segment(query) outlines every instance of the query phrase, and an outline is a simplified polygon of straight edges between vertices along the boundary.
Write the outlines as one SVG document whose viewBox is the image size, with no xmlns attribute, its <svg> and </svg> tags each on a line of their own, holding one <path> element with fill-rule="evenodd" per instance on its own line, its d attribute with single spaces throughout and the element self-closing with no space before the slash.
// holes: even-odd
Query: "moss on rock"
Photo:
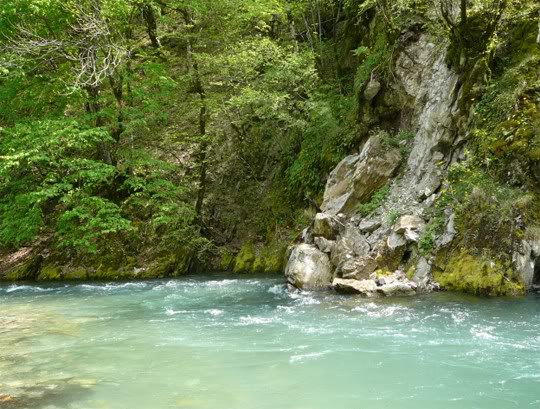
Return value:
<svg viewBox="0 0 540 409">
<path fill-rule="evenodd" d="M 61 268 L 53 264 L 46 264 L 41 268 L 37 278 L 40 281 L 52 281 L 61 280 L 62 278 L 62 273 Z"/>
<path fill-rule="evenodd" d="M 253 245 L 251 242 L 247 242 L 247 243 L 243 245 L 236 257 L 233 270 L 234 273 L 244 273 L 251 272 L 256 258 Z"/>
<path fill-rule="evenodd" d="M 222 253 L 221 260 L 219 264 L 219 270 L 222 271 L 230 271 L 233 265 L 233 263 L 235 259 L 233 254 L 227 249 L 225 249 Z"/>
<path fill-rule="evenodd" d="M 70 270 L 64 273 L 63 279 L 68 280 L 87 280 L 88 278 L 88 274 L 86 270 L 81 268 L 75 268 L 77 269 Z"/>
<path fill-rule="evenodd" d="M 276 252 L 272 254 L 270 254 L 265 258 L 264 269 L 263 271 L 266 273 L 273 273 L 282 272 L 284 269 L 284 263 L 285 249 Z"/>
<path fill-rule="evenodd" d="M 32 280 L 36 278 L 42 262 L 42 256 L 34 256 L 36 257 L 31 257 L 22 263 L 16 266 L 11 269 L 4 275 L 3 279 L 9 281 L 28 280 Z"/>
<path fill-rule="evenodd" d="M 519 295 L 525 293 L 525 288 L 522 283 L 514 279 L 513 271 L 486 256 L 479 256 L 471 254 L 463 248 L 459 253 L 450 256 L 444 270 L 435 272 L 434 277 L 443 289 L 468 293 L 479 295 L 496 296 L 503 295 Z"/>
</svg>

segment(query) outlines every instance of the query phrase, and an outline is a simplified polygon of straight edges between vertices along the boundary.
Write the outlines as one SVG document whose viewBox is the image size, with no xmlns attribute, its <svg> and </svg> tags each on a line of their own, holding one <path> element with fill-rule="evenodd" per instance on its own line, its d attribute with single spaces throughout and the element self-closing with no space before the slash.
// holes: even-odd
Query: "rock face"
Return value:
<svg viewBox="0 0 540 409">
<path fill-rule="evenodd" d="M 289 283 L 295 287 L 300 289 L 315 290 L 329 288 L 332 282 L 333 276 L 333 269 L 329 259 L 328 255 L 322 252 L 314 246 L 306 244 L 300 244 L 294 248 L 291 254 L 285 271 L 285 275 Z"/>
<path fill-rule="evenodd" d="M 313 236 L 320 236 L 330 240 L 334 239 L 338 230 L 339 220 L 334 216 L 324 213 L 317 213 L 314 220 L 313 231 Z"/>
<path fill-rule="evenodd" d="M 401 155 L 399 149 L 388 149 L 383 147 L 381 141 L 376 137 L 372 137 L 368 141 L 359 155 L 346 157 L 329 176 L 321 209 L 330 215 L 341 213 L 351 215 L 358 204 L 368 200 L 378 190 L 385 185 L 396 172 L 401 160 Z"/>
<path fill-rule="evenodd" d="M 446 64 L 445 49 L 432 43 L 426 34 L 402 33 L 403 51 L 397 56 L 395 73 L 403 105 L 399 109 L 400 117 L 385 116 L 381 109 L 394 106 L 386 101 L 397 95 L 375 76 L 371 79 L 360 96 L 364 122 L 369 123 L 371 132 L 358 154 L 345 157 L 329 175 L 320 212 L 315 218 L 313 227 L 305 236 L 314 236 L 316 245 L 321 252 L 328 254 L 334 277 L 333 286 L 336 291 L 370 296 L 381 295 L 390 296 L 407 295 L 436 290 L 440 287 L 433 279 L 434 270 L 440 278 L 440 264 L 448 263 L 444 256 L 458 235 L 454 214 L 450 207 L 441 212 L 435 205 L 442 194 L 449 167 L 463 156 L 462 148 L 465 136 L 463 130 L 472 116 L 467 114 L 460 102 L 464 94 L 458 74 Z M 524 240 L 513 255 L 514 266 L 526 287 L 540 286 L 540 240 Z M 414 134 L 414 138 L 399 138 L 403 131 L 408 134 Z M 374 197 L 374 192 L 382 192 Z"/>
<path fill-rule="evenodd" d="M 316 243 L 312 246 L 302 245 L 293 250 L 287 269 L 287 278 L 299 288 L 325 287 L 333 280 L 333 288 L 337 291 L 372 296 L 388 296 L 409 295 L 438 288 L 432 280 L 432 270 L 429 258 L 421 257 L 418 247 L 430 218 L 423 213 L 433 206 L 448 164 L 453 160 L 454 152 L 449 148 L 457 137 L 453 130 L 453 116 L 458 110 L 455 97 L 458 85 L 458 75 L 446 66 L 444 51 L 430 42 L 427 36 L 421 35 L 409 43 L 398 57 L 396 73 L 406 95 L 410 117 L 401 126 L 406 129 L 414 129 L 415 139 L 390 144 L 381 133 L 372 133 L 358 154 L 345 157 L 329 175 L 321 207 L 322 211 L 316 215 L 312 228 L 305 233 L 306 243 Z M 356 213 L 358 206 L 371 200 L 373 194 L 386 185 L 390 191 L 379 206 L 367 219 Z M 378 79 L 373 79 L 365 89 L 363 97 L 366 101 L 384 98 L 384 89 Z M 400 271 L 411 271 L 410 280 Z M 450 219 L 448 231 L 452 232 L 454 222 Z"/>
<path fill-rule="evenodd" d="M 513 260 L 517 270 L 520 274 L 524 284 L 528 288 L 540 286 L 540 240 L 523 240 L 518 250 L 513 255 Z"/>
</svg>

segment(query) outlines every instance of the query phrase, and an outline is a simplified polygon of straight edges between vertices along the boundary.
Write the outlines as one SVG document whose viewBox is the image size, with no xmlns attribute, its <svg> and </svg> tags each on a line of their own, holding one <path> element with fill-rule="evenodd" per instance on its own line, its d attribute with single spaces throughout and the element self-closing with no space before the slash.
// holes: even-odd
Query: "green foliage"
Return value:
<svg viewBox="0 0 540 409">
<path fill-rule="evenodd" d="M 30 242 L 38 233 L 44 224 L 43 209 L 62 201 L 67 201 L 78 194 L 87 194 L 101 187 L 110 180 L 114 174 L 114 168 L 101 162 L 80 157 L 92 157 L 97 145 L 109 141 L 109 135 L 105 130 L 88 128 L 74 121 L 58 120 L 47 120 L 21 124 L 1 130 L 0 149 L 0 188 L 5 194 L 0 201 L 0 246 L 17 247 Z"/>
<path fill-rule="evenodd" d="M 390 187 L 388 185 L 383 187 L 373 194 L 369 202 L 359 204 L 357 208 L 358 212 L 362 217 L 366 217 L 370 215 L 378 209 L 383 203 L 390 191 Z"/>
<path fill-rule="evenodd" d="M 445 219 L 443 213 L 437 210 L 437 214 L 430 221 L 425 230 L 421 236 L 418 242 L 418 248 L 422 255 L 427 255 L 431 253 L 434 247 L 435 242 L 435 238 L 442 233 L 445 226 Z"/>
<path fill-rule="evenodd" d="M 389 225 L 394 225 L 399 218 L 401 217 L 401 213 L 400 211 L 396 209 L 392 209 L 387 215 L 387 221 Z"/>
<path fill-rule="evenodd" d="M 401 130 L 397 133 L 390 133 L 386 131 L 382 130 L 377 130 L 382 146 L 387 149 L 396 148 L 400 150 L 402 157 L 407 157 L 410 152 L 410 142 L 415 138 L 415 134 L 409 131 L 405 130 Z"/>
<path fill-rule="evenodd" d="M 306 196 L 314 197 L 318 195 L 324 187 L 324 182 L 327 174 L 343 157 L 353 144 L 355 136 L 352 129 L 348 128 L 341 118 L 346 118 L 352 107 L 350 100 L 338 95 L 329 94 L 325 97 L 320 96 L 312 100 L 309 107 L 310 120 L 301 135 L 300 141 L 290 146 L 290 151 L 285 153 L 290 156 L 290 165 L 286 168 L 284 177 L 286 181 L 287 191 L 289 195 L 300 199 Z"/>
<path fill-rule="evenodd" d="M 470 161 L 454 165 L 450 168 L 448 189 L 444 190 L 438 204 L 439 208 L 450 207 L 455 210 L 457 231 L 460 232 L 459 243 L 466 248 L 489 251 L 500 259 L 507 260 L 516 248 L 517 244 L 524 233 L 522 229 L 523 225 L 537 225 L 538 200 L 534 195 L 519 189 L 510 187 L 492 178 L 481 169 L 475 167 Z"/>
<path fill-rule="evenodd" d="M 98 250 L 98 240 L 106 240 L 108 235 L 116 234 L 129 231 L 131 228 L 130 222 L 123 217 L 120 212 L 120 208 L 115 204 L 102 198 L 96 197 L 84 197 L 79 199 L 69 198 L 69 202 L 77 203 L 73 206 L 68 206 L 68 210 L 64 211 L 58 220 L 57 227 L 57 231 L 60 246 L 72 248 L 79 251 L 94 253 Z"/>
<path fill-rule="evenodd" d="M 379 78 L 387 78 L 392 69 L 393 61 L 393 52 L 394 46 L 389 40 L 385 31 L 381 30 L 377 30 L 375 39 L 371 47 L 362 46 L 356 50 L 360 50 L 359 58 L 361 58 L 361 62 L 357 70 L 355 81 L 355 86 L 356 94 L 360 92 L 374 75 Z"/>
</svg>

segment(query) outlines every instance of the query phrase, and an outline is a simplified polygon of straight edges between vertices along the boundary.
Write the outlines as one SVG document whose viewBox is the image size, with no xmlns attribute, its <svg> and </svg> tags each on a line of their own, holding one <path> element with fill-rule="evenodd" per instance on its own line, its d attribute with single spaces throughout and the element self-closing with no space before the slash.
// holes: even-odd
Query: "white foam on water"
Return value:
<svg viewBox="0 0 540 409">
<path fill-rule="evenodd" d="M 269 293 L 277 295 L 285 295 L 288 291 L 286 285 L 280 284 L 272 286 L 266 291 Z"/>
<path fill-rule="evenodd" d="M 20 285 L 12 284 L 14 285 L 11 285 L 6 289 L 6 293 L 10 293 L 18 291 L 43 292 L 55 291 L 54 290 L 54 288 L 44 288 L 35 286 L 27 285 Z"/>
<path fill-rule="evenodd" d="M 224 311 L 219 309 L 207 309 L 209 310 L 205 310 L 204 312 L 213 316 L 219 316 L 224 314 Z"/>
<path fill-rule="evenodd" d="M 331 351 L 323 351 L 321 352 L 315 352 L 307 353 L 303 354 L 293 355 L 289 358 L 289 363 L 300 363 L 304 362 L 308 360 L 316 360 L 328 354 Z"/>
<path fill-rule="evenodd" d="M 293 299 L 294 300 L 299 304 L 297 305 L 316 305 L 321 303 L 321 302 L 313 297 L 312 293 L 304 291 L 300 292 L 289 292 L 288 294 L 289 298 Z"/>
<path fill-rule="evenodd" d="M 208 281 L 204 284 L 208 287 L 222 287 L 229 286 L 233 284 L 237 284 L 239 280 L 233 279 L 225 279 L 223 280 L 216 280 Z"/>
<path fill-rule="evenodd" d="M 281 305 L 277 306 L 277 310 L 283 311 L 288 314 L 292 314 L 296 312 L 296 308 L 290 306 L 286 306 Z"/>
<path fill-rule="evenodd" d="M 169 316 L 173 316 L 175 315 L 189 313 L 189 311 L 185 310 L 178 310 L 178 311 L 173 309 L 169 307 L 166 307 L 165 312 L 165 314 Z"/>
<path fill-rule="evenodd" d="M 480 339 L 488 340 L 492 340 L 497 339 L 497 336 L 493 335 L 491 332 L 495 330 L 495 327 L 476 325 L 474 325 L 471 329 L 470 331 L 473 336 Z"/>
<path fill-rule="evenodd" d="M 248 315 L 249 316 L 244 316 L 240 317 L 240 325 L 265 325 L 270 324 L 276 321 L 276 319 L 275 318 L 267 317 L 255 317 Z"/>
</svg>

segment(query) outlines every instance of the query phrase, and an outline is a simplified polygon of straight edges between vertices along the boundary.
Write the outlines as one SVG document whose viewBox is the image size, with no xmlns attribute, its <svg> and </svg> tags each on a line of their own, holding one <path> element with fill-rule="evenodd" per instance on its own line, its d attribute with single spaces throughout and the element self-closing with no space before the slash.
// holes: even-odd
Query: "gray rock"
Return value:
<svg viewBox="0 0 540 409">
<path fill-rule="evenodd" d="M 335 278 L 332 283 L 333 287 L 337 292 L 351 294 L 359 294 L 368 297 L 373 297 L 377 295 L 377 286 L 374 280 L 363 280 L 345 279 Z"/>
<path fill-rule="evenodd" d="M 326 239 L 327 238 L 321 237 L 315 237 L 314 240 L 315 245 L 323 252 L 327 253 L 331 253 L 333 250 L 335 245 L 335 241 Z"/>
<path fill-rule="evenodd" d="M 311 229 L 307 228 L 306 228 L 302 231 L 302 235 L 301 236 L 304 243 L 312 244 L 313 242 L 313 235 Z"/>
<path fill-rule="evenodd" d="M 406 230 L 404 234 L 404 238 L 405 238 L 407 242 L 418 242 L 420 238 L 420 234 L 418 232 L 411 230 Z"/>
<path fill-rule="evenodd" d="M 367 85 L 365 89 L 363 94 L 365 99 L 369 102 L 372 101 L 375 96 L 377 96 L 381 89 L 381 84 L 379 81 L 372 79 Z"/>
<path fill-rule="evenodd" d="M 423 219 L 418 216 L 414 215 L 405 215 L 401 216 L 395 224 L 393 228 L 394 231 L 399 234 L 404 234 L 408 230 L 418 232 L 422 232 L 425 228 L 425 223 Z"/>
<path fill-rule="evenodd" d="M 421 201 L 427 198 L 437 191 L 441 185 L 442 179 L 442 172 L 438 168 L 434 167 L 429 167 L 431 168 L 429 172 L 426 172 L 418 184 L 416 191 L 417 192 L 417 196 Z"/>
<path fill-rule="evenodd" d="M 432 278 L 432 266 L 425 257 L 420 257 L 417 264 L 413 278 L 413 280 L 417 285 L 419 290 L 422 291 L 428 292 L 431 290 L 430 285 Z"/>
<path fill-rule="evenodd" d="M 304 244 L 300 244 L 294 248 L 289 258 L 285 273 L 288 282 L 297 288 L 310 290 L 325 289 L 330 287 L 333 277 L 333 269 L 329 259 L 328 255 L 322 252 L 312 245 Z"/>
<path fill-rule="evenodd" d="M 378 292 L 387 296 L 411 296 L 416 294 L 416 286 L 414 283 L 410 282 L 407 283 L 398 281 L 393 281 L 395 282 L 385 284 L 382 286 L 377 288 Z"/>
<path fill-rule="evenodd" d="M 450 209 L 447 213 L 447 221 L 445 231 L 438 241 L 437 246 L 441 247 L 445 246 L 451 243 L 455 237 L 457 233 L 455 226 L 455 215 Z"/>
<path fill-rule="evenodd" d="M 317 213 L 314 220 L 313 231 L 313 236 L 321 236 L 332 241 L 335 237 L 339 229 L 339 223 L 336 216 L 323 213 Z"/>
<path fill-rule="evenodd" d="M 386 243 L 387 246 L 389 250 L 394 251 L 405 247 L 407 243 L 407 242 L 404 236 L 395 231 L 393 231 L 388 237 Z"/>
<path fill-rule="evenodd" d="M 338 214 L 341 210 L 348 199 L 349 184 L 352 179 L 357 164 L 361 157 L 360 155 L 352 155 L 344 158 L 329 175 L 326 186 L 323 203 L 321 207 L 324 211 L 333 214 Z"/>
<path fill-rule="evenodd" d="M 381 225 L 381 222 L 374 220 L 364 220 L 359 223 L 358 228 L 362 233 L 371 233 L 378 229 Z"/>
<path fill-rule="evenodd" d="M 355 210 L 357 205 L 370 199 L 373 194 L 387 183 L 390 178 L 394 175 L 400 164 L 401 156 L 399 149 L 382 149 L 380 139 L 375 135 L 368 140 L 359 156 L 345 158 L 330 175 L 325 190 L 323 203 L 321 207 L 324 212 L 331 214 L 343 213 L 352 214 Z"/>
<path fill-rule="evenodd" d="M 517 251 L 515 251 L 512 257 L 514 266 L 526 288 L 531 289 L 535 280 L 535 274 L 540 267 L 540 240 L 523 240 L 520 245 Z"/>
<path fill-rule="evenodd" d="M 347 271 L 342 267 L 343 278 L 360 280 L 369 278 L 372 273 L 376 270 L 377 264 L 374 258 L 370 256 L 363 256 L 352 260 L 352 268 Z"/>
<path fill-rule="evenodd" d="M 336 267 L 340 268 L 344 263 L 353 258 L 366 256 L 370 250 L 370 246 L 367 241 L 354 226 L 347 225 L 341 235 L 336 241 L 331 258 L 332 262 Z"/>
</svg>

